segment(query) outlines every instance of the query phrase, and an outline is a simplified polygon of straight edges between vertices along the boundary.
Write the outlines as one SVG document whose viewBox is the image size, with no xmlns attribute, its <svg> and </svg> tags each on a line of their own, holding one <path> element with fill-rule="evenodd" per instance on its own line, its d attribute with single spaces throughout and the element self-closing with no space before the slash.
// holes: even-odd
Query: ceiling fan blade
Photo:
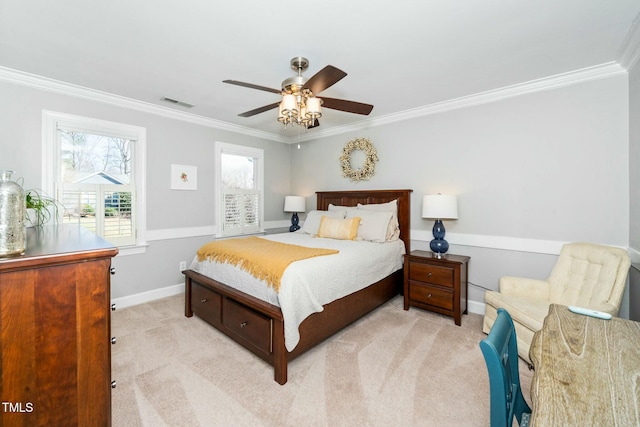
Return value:
<svg viewBox="0 0 640 427">
<path fill-rule="evenodd" d="M 371 112 L 374 106 L 372 105 L 358 102 L 339 99 L 322 97 L 321 98 L 323 102 L 322 107 L 358 114 L 367 115 Z"/>
<path fill-rule="evenodd" d="M 226 83 L 240 86 L 259 90 L 280 94 L 283 92 L 280 90 L 275 89 L 262 86 L 244 82 L 233 80 L 224 80 L 223 83 Z"/>
<path fill-rule="evenodd" d="M 304 84 L 303 89 L 308 89 L 315 95 L 333 85 L 343 78 L 348 75 L 343 71 L 328 64 L 327 66 L 314 75 Z"/>
<path fill-rule="evenodd" d="M 279 102 L 278 102 L 271 104 L 261 107 L 239 114 L 238 115 L 238 116 L 243 117 L 250 117 L 267 111 L 278 107 L 279 106 Z"/>
</svg>

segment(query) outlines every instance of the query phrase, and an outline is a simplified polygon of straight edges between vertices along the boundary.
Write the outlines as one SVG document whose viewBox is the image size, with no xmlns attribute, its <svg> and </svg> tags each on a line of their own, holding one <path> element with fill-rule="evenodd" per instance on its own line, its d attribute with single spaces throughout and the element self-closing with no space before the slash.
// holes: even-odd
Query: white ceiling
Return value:
<svg viewBox="0 0 640 427">
<path fill-rule="evenodd" d="M 311 65 L 304 75 L 309 78 L 328 63 L 345 71 L 349 75 L 319 95 L 374 104 L 370 117 L 324 109 L 320 128 L 308 132 L 375 119 L 448 100 L 619 60 L 625 41 L 640 10 L 640 0 L 326 0 L 322 1 L 240 0 L 236 1 L 198 0 L 0 0 L 0 66 L 206 117 L 278 135 L 296 136 L 301 130 L 294 126 L 285 131 L 276 120 L 276 109 L 245 119 L 236 114 L 278 101 L 276 94 L 221 83 L 228 78 L 279 89 L 282 80 L 296 74 L 288 66 L 293 56 L 307 56 Z M 172 106 L 160 100 L 164 96 L 195 105 L 192 109 Z"/>
</svg>

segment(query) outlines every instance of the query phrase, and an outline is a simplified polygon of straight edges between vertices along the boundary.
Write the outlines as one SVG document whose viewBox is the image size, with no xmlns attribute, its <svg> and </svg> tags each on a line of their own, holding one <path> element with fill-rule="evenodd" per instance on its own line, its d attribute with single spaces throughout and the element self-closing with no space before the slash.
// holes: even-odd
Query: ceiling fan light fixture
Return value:
<svg viewBox="0 0 640 427">
<path fill-rule="evenodd" d="M 286 130 L 288 124 L 295 124 L 309 129 L 319 126 L 318 118 L 322 117 L 322 107 L 351 113 L 367 115 L 372 111 L 374 105 L 340 99 L 328 98 L 321 99 L 315 96 L 348 75 L 343 71 L 329 64 L 308 79 L 302 76 L 302 72 L 308 68 L 309 62 L 305 57 L 296 57 L 291 60 L 291 68 L 297 72 L 296 76 L 288 78 L 282 82 L 281 90 L 234 80 L 226 80 L 222 82 L 278 94 L 282 97 L 280 101 L 239 114 L 242 117 L 250 117 L 278 107 L 278 121 L 283 124 Z"/>
<path fill-rule="evenodd" d="M 312 96 L 311 91 L 304 91 L 295 93 L 282 93 L 282 100 L 279 105 L 278 121 L 286 127 L 290 124 L 294 124 L 302 126 L 306 128 L 313 127 L 315 122 L 321 115 L 321 100 Z"/>
</svg>

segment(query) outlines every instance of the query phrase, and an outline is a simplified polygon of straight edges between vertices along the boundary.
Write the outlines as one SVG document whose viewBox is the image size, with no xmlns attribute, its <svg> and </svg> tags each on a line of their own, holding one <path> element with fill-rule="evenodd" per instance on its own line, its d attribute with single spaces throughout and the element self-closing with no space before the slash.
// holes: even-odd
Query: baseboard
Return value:
<svg viewBox="0 0 640 427">
<path fill-rule="evenodd" d="M 467 301 L 468 305 L 468 311 L 471 313 L 483 315 L 485 314 L 485 303 L 469 300 Z"/>
<path fill-rule="evenodd" d="M 162 288 L 136 294 L 119 298 L 112 299 L 110 303 L 115 304 L 116 308 L 124 308 L 149 302 L 155 300 L 184 293 L 184 283 L 179 284 Z"/>
<path fill-rule="evenodd" d="M 116 308 L 124 308 L 149 302 L 155 300 L 184 293 L 184 283 L 179 284 L 162 288 L 115 299 L 111 300 L 111 303 L 116 305 Z M 484 315 L 485 311 L 485 303 L 468 300 L 468 309 L 469 313 Z"/>
</svg>

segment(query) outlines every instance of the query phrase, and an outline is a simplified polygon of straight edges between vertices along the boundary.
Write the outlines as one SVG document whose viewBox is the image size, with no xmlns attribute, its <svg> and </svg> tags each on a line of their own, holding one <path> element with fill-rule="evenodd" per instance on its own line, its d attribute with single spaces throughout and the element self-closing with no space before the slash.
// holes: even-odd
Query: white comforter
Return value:
<svg viewBox="0 0 640 427">
<path fill-rule="evenodd" d="M 197 261 L 197 255 L 191 263 L 191 269 L 241 291 L 280 307 L 284 317 L 285 337 L 285 344 L 288 351 L 292 351 L 298 344 L 300 337 L 298 329 L 303 320 L 311 314 L 322 311 L 325 304 L 360 290 L 402 268 L 402 256 L 405 251 L 404 243 L 400 240 L 384 243 L 340 240 L 312 237 L 306 234 L 296 232 L 264 236 L 265 239 L 286 243 L 304 246 L 339 250 L 339 254 L 316 257 L 294 262 L 285 270 L 281 280 L 280 292 L 276 293 L 273 289 L 247 272 L 229 264 Z"/>
</svg>

